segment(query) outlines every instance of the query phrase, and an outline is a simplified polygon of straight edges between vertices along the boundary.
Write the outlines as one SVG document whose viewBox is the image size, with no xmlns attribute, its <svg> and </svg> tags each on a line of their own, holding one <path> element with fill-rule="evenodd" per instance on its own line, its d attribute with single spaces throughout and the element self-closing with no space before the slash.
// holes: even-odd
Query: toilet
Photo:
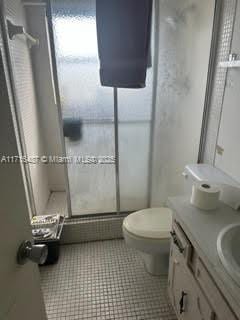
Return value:
<svg viewBox="0 0 240 320">
<path fill-rule="evenodd" d="M 161 208 L 150 208 L 141 210 L 128 215 L 123 222 L 123 235 L 127 245 L 139 251 L 143 259 L 146 271 L 153 275 L 164 275 L 168 273 L 170 242 L 170 233 L 172 221 L 172 211 L 168 208 L 163 207 Z"/>
<path fill-rule="evenodd" d="M 151 208 L 145 209 L 132 213 L 125 218 L 123 222 L 123 235 L 127 244 L 131 247 L 139 251 L 143 259 L 146 270 L 153 275 L 163 275 L 168 273 L 168 266 L 170 246 L 170 233 L 172 221 L 172 212 L 169 208 L 161 207 L 159 208 Z M 236 183 L 222 171 L 208 164 L 191 164 L 186 166 L 183 173 L 184 181 L 184 194 L 189 195 L 189 202 L 193 183 L 203 181 L 210 181 L 219 184 L 224 184 L 232 186 L 236 186 Z M 224 203 L 228 204 L 225 198 Z M 222 190 L 222 194 L 224 194 L 224 190 Z"/>
</svg>

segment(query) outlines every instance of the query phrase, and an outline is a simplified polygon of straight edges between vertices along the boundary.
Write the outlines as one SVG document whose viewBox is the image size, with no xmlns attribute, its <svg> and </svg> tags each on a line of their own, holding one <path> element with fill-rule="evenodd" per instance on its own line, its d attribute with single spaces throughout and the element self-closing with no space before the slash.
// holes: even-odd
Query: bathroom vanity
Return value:
<svg viewBox="0 0 240 320">
<path fill-rule="evenodd" d="M 192 206 L 189 201 L 189 196 L 179 197 L 170 198 L 168 202 L 169 207 L 173 210 L 172 239 L 171 243 L 168 287 L 170 299 L 179 320 L 235 320 L 240 319 L 240 287 L 232 278 L 222 264 L 219 258 L 217 248 L 217 239 L 221 230 L 228 225 L 240 222 L 240 212 L 235 211 L 222 203 L 217 210 L 209 212 L 200 210 Z"/>
</svg>

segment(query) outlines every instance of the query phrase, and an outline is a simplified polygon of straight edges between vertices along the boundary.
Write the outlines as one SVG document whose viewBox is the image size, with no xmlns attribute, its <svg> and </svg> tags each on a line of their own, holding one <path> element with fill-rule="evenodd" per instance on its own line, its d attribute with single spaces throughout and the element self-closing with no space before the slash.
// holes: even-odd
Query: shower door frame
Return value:
<svg viewBox="0 0 240 320">
<path fill-rule="evenodd" d="M 103 212 L 88 214 L 83 214 L 73 215 L 72 211 L 70 189 L 69 178 L 67 164 L 64 164 L 64 170 L 66 185 L 66 187 L 68 214 L 67 218 L 84 218 L 88 217 L 91 218 L 108 216 L 125 215 L 134 211 L 120 211 L 120 185 L 119 162 L 119 137 L 118 106 L 118 88 L 113 86 L 113 97 L 114 119 L 114 136 L 115 158 L 115 175 L 116 197 L 116 212 Z M 158 58 L 156 47 L 158 46 L 158 30 L 159 23 L 158 19 L 159 5 L 158 0 L 153 0 L 153 18 L 152 26 L 154 33 L 152 31 L 152 36 L 154 39 L 154 44 L 152 52 L 153 67 L 152 87 L 153 85 L 152 95 L 151 112 L 150 121 L 149 148 L 148 169 L 147 190 L 147 207 L 150 207 L 151 199 L 152 173 L 152 165 L 151 167 L 153 152 L 153 139 L 155 120 L 156 88 L 157 72 Z M 64 153 L 63 157 L 67 157 L 66 151 L 65 140 L 63 132 L 62 117 L 62 107 L 60 95 L 56 56 L 54 35 L 52 19 L 51 0 L 46 0 L 46 16 L 48 28 L 50 52 L 52 78 L 56 103 L 58 111 L 58 117 L 61 134 L 61 141 Z"/>
<path fill-rule="evenodd" d="M 50 0 L 46 0 L 46 20 L 48 36 L 49 48 L 49 52 L 51 68 L 52 80 L 54 95 L 55 100 L 57 109 L 59 125 L 61 136 L 61 141 L 63 153 L 63 157 L 67 158 L 66 157 L 66 148 L 65 144 L 64 137 L 62 122 L 62 111 L 60 94 L 57 67 L 54 39 L 52 20 L 51 5 Z M 72 210 L 70 192 L 70 188 L 68 172 L 67 163 L 63 162 L 64 167 L 65 185 L 66 191 L 65 189 L 66 194 L 67 204 L 67 218 L 72 218 Z"/>
</svg>

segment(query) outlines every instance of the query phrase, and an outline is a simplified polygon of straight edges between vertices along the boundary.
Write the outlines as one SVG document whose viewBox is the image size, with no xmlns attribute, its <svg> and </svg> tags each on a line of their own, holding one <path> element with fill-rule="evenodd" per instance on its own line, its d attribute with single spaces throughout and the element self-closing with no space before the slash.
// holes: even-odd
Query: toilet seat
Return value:
<svg viewBox="0 0 240 320">
<path fill-rule="evenodd" d="M 172 211 L 168 208 L 161 208 L 150 208 L 141 210 L 133 213 L 129 215 L 124 219 L 123 226 L 125 230 L 136 237 L 151 239 L 170 239 L 170 233 L 172 222 Z"/>
</svg>

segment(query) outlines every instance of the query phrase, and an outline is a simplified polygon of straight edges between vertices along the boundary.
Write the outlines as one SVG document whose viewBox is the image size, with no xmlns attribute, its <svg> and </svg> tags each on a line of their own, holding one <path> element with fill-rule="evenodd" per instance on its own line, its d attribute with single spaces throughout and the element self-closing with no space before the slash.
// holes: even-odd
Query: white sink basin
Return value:
<svg viewBox="0 0 240 320">
<path fill-rule="evenodd" d="M 240 287 L 240 223 L 232 224 L 227 226 L 219 233 L 217 241 L 217 249 L 219 257 L 223 265 L 229 274 Z"/>
</svg>

